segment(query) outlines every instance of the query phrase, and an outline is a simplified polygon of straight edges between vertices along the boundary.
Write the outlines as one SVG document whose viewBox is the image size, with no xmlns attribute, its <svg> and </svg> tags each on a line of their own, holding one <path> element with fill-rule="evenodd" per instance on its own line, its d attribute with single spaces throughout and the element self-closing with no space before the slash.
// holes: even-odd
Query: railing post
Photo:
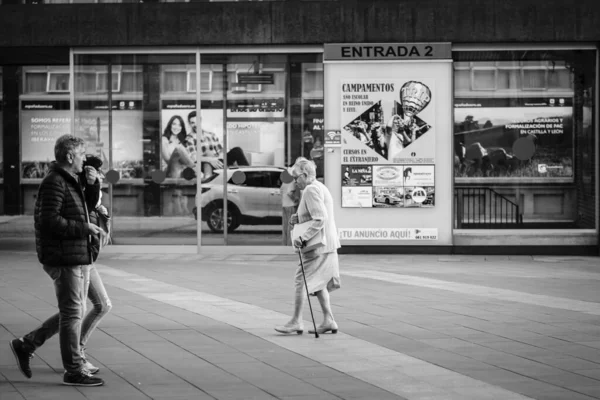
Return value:
<svg viewBox="0 0 600 400">
<path fill-rule="evenodd" d="M 464 213 L 464 198 L 463 200 L 464 191 L 461 189 L 456 189 L 457 198 L 456 203 L 457 210 L 456 211 L 456 225 L 457 229 L 462 229 Z"/>
</svg>

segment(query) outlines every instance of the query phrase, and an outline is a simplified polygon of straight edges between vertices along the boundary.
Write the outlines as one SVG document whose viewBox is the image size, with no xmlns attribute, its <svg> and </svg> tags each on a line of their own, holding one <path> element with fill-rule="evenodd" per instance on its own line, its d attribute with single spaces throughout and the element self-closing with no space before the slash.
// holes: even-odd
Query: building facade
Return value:
<svg viewBox="0 0 600 400">
<path fill-rule="evenodd" d="M 272 1 L 129 3 L 26 1 L 1 0 L 0 11 L 0 214 L 16 229 L 30 221 L 38 186 L 53 155 L 53 140 L 67 132 L 85 138 L 88 152 L 103 161 L 103 202 L 114 216 L 113 244 L 188 245 L 200 250 L 226 245 L 244 252 L 285 251 L 282 216 L 290 184 L 286 169 L 299 155 L 316 161 L 318 178 L 328 186 L 336 203 L 336 219 L 344 251 L 522 254 L 599 254 L 598 45 L 600 38 L 600 16 L 591 0 L 573 5 L 558 1 L 417 2 L 413 1 Z"/>
</svg>

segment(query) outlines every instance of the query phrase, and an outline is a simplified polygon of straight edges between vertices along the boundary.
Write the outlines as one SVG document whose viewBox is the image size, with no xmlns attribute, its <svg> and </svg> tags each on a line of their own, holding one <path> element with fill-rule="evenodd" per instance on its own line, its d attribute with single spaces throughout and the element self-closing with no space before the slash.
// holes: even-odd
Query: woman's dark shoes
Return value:
<svg viewBox="0 0 600 400">
<path fill-rule="evenodd" d="M 330 333 L 335 334 L 338 332 L 338 328 L 337 323 L 334 322 L 334 323 L 326 325 L 322 325 L 316 328 L 318 334 L 324 334 L 322 333 L 332 332 Z M 309 334 L 313 334 L 316 332 L 313 330 L 309 330 L 308 332 Z"/>
<path fill-rule="evenodd" d="M 283 326 L 278 326 L 274 328 L 277 332 L 287 334 L 295 333 L 299 335 L 303 333 L 303 327 L 301 324 L 287 325 L 287 324 Z"/>
</svg>

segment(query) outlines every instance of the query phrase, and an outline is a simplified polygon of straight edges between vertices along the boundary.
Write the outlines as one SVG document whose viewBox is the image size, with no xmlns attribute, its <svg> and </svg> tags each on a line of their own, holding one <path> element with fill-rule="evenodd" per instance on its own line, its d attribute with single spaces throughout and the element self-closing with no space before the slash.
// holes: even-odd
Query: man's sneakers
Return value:
<svg viewBox="0 0 600 400">
<path fill-rule="evenodd" d="M 71 386 L 100 386 L 104 384 L 104 381 L 101 379 L 93 376 L 90 372 L 86 370 L 81 370 L 83 371 L 71 373 L 66 371 L 65 370 L 63 378 L 63 384 Z"/>
<path fill-rule="evenodd" d="M 30 360 L 34 357 L 34 353 L 26 350 L 24 343 L 21 339 L 14 339 L 9 342 L 10 347 L 14 355 L 19 369 L 26 378 L 30 379 L 32 376 L 32 372 L 30 366 Z"/>
</svg>

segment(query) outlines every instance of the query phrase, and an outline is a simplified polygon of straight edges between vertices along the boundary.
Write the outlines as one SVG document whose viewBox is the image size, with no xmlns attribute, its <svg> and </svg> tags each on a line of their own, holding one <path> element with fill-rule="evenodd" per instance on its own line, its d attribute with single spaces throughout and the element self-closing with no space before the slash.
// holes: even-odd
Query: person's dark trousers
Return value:
<svg viewBox="0 0 600 400">
<path fill-rule="evenodd" d="M 66 371 L 73 373 L 82 370 L 83 364 L 79 345 L 84 305 L 84 283 L 83 266 L 67 267 L 59 267 L 43 266 L 44 270 L 53 280 L 58 303 L 59 313 L 54 315 L 45 321 L 36 329 L 23 337 L 24 346 L 27 351 L 33 352 L 58 331 L 62 362 Z"/>
<path fill-rule="evenodd" d="M 230 150 L 227 154 L 227 164 L 230 166 L 234 165 L 237 161 L 237 165 L 242 166 L 246 166 L 250 165 L 243 151 L 240 147 L 235 147 Z"/>
</svg>

